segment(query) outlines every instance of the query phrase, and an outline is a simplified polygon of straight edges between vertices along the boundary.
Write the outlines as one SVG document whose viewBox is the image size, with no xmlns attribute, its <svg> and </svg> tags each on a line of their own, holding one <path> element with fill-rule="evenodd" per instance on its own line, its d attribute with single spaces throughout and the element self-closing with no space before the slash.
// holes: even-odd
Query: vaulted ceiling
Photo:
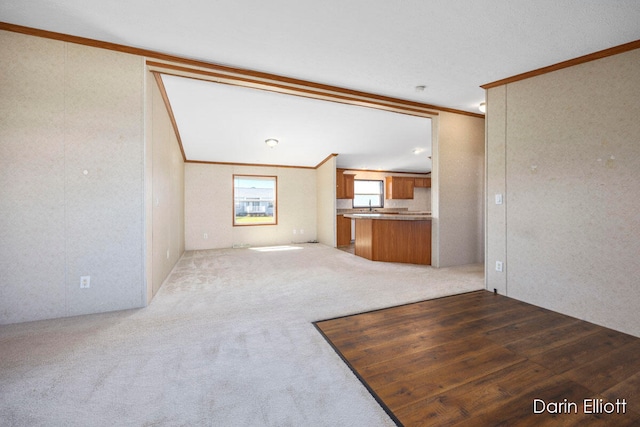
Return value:
<svg viewBox="0 0 640 427">
<path fill-rule="evenodd" d="M 520 0 L 346 0 L 235 0 L 130 0 L 122 3 L 91 0 L 5 0 L 0 3 L 0 21 L 166 53 L 191 59 L 263 72 L 474 113 L 485 97 L 480 85 L 640 39 L 640 3 L 636 0 L 541 0 L 536 2 Z M 316 164 L 331 153 L 338 153 L 338 164 L 344 168 L 428 171 L 431 140 L 429 119 L 169 76 L 163 76 L 188 160 L 309 166 Z M 274 148 L 265 147 L 264 139 L 279 138 L 280 144 Z M 413 152 L 416 147 L 426 149 L 416 156 Z"/>
</svg>

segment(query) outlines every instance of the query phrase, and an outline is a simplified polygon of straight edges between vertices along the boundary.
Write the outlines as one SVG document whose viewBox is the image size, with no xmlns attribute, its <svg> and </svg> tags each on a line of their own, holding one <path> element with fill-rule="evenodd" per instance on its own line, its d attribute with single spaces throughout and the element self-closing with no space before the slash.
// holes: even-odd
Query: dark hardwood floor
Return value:
<svg viewBox="0 0 640 427">
<path fill-rule="evenodd" d="M 464 426 L 542 426 L 623 426 L 640 425 L 640 339 L 632 336 L 485 291 L 480 291 L 318 322 L 316 326 L 399 426 Z"/>
</svg>

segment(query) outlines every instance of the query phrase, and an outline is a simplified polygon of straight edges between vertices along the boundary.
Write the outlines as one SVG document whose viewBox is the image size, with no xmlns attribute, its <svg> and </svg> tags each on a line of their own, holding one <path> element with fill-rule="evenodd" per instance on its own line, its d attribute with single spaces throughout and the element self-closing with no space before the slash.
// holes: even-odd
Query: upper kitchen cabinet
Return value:
<svg viewBox="0 0 640 427">
<path fill-rule="evenodd" d="M 431 179 L 430 177 L 428 178 L 414 178 L 414 186 L 417 188 L 430 188 L 431 186 Z"/>
<path fill-rule="evenodd" d="M 413 194 L 414 188 L 415 178 L 411 177 L 387 176 L 385 179 L 385 188 L 386 192 L 385 199 L 413 199 Z"/>
<path fill-rule="evenodd" d="M 355 174 L 346 174 L 344 169 L 336 169 L 336 199 L 354 199 L 354 180 Z"/>
</svg>

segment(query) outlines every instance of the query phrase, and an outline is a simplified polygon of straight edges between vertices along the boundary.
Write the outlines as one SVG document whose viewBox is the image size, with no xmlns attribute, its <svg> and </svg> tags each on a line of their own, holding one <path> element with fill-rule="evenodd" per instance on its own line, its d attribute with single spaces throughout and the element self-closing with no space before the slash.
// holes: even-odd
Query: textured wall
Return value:
<svg viewBox="0 0 640 427">
<path fill-rule="evenodd" d="M 504 152 L 504 163 L 489 161 L 489 198 L 499 190 L 503 180 L 506 195 L 504 208 L 504 232 L 490 237 L 488 251 L 494 258 L 506 247 L 506 292 L 509 296 L 628 333 L 640 336 L 638 312 L 640 296 L 638 255 L 640 251 L 640 200 L 637 196 L 640 180 L 640 49 L 489 90 L 489 121 L 504 122 L 503 130 L 489 126 L 488 153 Z M 495 233 L 499 233 L 502 213 L 492 208 L 487 211 Z M 489 288 L 501 280 L 488 275 Z M 504 98 L 502 103 L 492 101 Z"/>
<path fill-rule="evenodd" d="M 483 208 L 484 188 L 484 154 L 485 148 L 484 119 L 464 115 L 442 112 L 434 120 L 434 131 L 437 135 L 434 139 L 434 162 L 432 176 L 432 204 L 434 235 L 434 265 L 440 267 L 480 263 L 484 260 Z"/>
<path fill-rule="evenodd" d="M 494 289 L 501 294 L 506 295 L 506 275 L 503 268 L 503 272 L 496 271 L 496 261 L 506 262 L 506 205 L 504 204 L 506 191 L 505 159 L 506 147 L 506 86 L 487 91 L 487 105 L 491 105 L 491 114 L 487 114 L 486 121 L 486 132 L 488 136 L 486 145 L 486 179 L 487 183 L 486 220 L 486 239 L 485 278 L 488 290 Z M 494 202 L 497 194 L 503 196 L 503 204 L 498 205 Z"/>
<path fill-rule="evenodd" d="M 144 219 L 143 202 L 143 152 L 144 90 L 142 58 L 109 51 L 0 31 L 0 121 L 0 209 L 2 221 L 0 235 L 0 324 L 137 307 L 144 305 L 143 274 Z M 91 288 L 79 289 L 82 275 L 91 275 Z"/>
<path fill-rule="evenodd" d="M 336 157 L 333 156 L 316 170 L 317 199 L 317 240 L 321 243 L 331 247 L 335 247 L 337 243 L 336 234 L 336 174 Z"/>
<path fill-rule="evenodd" d="M 253 246 L 283 244 L 313 240 L 317 239 L 316 226 L 317 203 L 316 196 L 316 170 L 310 169 L 220 165 L 187 163 L 185 167 L 185 248 L 189 250 L 231 247 L 235 245 L 249 245 Z M 233 174 L 278 176 L 277 226 L 233 226 L 233 202 L 232 198 Z"/>
<path fill-rule="evenodd" d="M 27 37 L 0 31 L 0 155 L 0 324 L 66 315 L 65 256 L 65 173 L 64 84 L 65 45 L 58 42 Z"/>
<path fill-rule="evenodd" d="M 151 97 L 150 103 L 151 115 L 151 131 L 149 136 L 151 140 L 151 158 L 147 158 L 147 168 L 151 168 L 151 196 L 149 200 L 151 208 L 151 242 L 147 249 L 151 248 L 151 281 L 148 292 L 155 294 L 171 271 L 173 267 L 184 252 L 184 164 L 178 141 L 176 136 L 158 86 L 153 76 L 148 72 L 147 77 L 147 90 Z"/>
</svg>

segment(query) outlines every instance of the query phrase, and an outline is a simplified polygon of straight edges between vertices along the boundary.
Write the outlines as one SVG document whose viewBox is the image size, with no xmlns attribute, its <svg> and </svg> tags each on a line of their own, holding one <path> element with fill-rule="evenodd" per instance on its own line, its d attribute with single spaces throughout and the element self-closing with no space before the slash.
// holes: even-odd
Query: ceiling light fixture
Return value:
<svg viewBox="0 0 640 427">
<path fill-rule="evenodd" d="M 266 140 L 265 141 L 266 145 L 270 147 L 271 148 L 275 147 L 280 142 L 276 139 L 271 138 Z"/>
<path fill-rule="evenodd" d="M 486 112 L 486 102 L 481 102 L 478 107 L 481 112 L 484 113 Z"/>
<path fill-rule="evenodd" d="M 421 148 L 415 148 L 412 150 L 413 154 L 418 155 L 425 151 L 425 149 Z"/>
</svg>

